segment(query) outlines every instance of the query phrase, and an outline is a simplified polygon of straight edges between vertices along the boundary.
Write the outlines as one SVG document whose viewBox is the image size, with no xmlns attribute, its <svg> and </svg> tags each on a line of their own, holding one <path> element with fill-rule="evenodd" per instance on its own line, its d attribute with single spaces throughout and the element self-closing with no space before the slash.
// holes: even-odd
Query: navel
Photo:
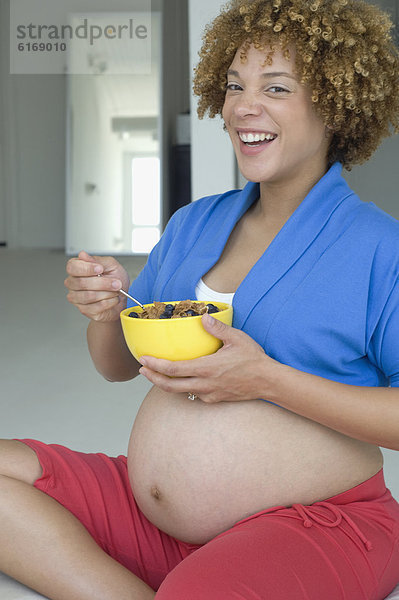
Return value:
<svg viewBox="0 0 399 600">
<path fill-rule="evenodd" d="M 162 495 L 160 491 L 157 486 L 156 487 L 155 485 L 151 487 L 151 495 L 154 499 L 158 500 L 161 500 Z"/>
</svg>

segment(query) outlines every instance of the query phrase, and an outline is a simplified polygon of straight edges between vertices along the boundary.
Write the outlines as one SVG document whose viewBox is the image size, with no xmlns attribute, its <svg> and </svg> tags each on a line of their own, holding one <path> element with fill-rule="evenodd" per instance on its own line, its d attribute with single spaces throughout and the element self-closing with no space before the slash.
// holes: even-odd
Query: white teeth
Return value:
<svg viewBox="0 0 399 600">
<path fill-rule="evenodd" d="M 245 143 L 258 142 L 262 142 L 266 140 L 269 141 L 275 139 L 277 136 L 273 134 L 269 133 L 265 134 L 266 133 L 247 133 L 239 132 L 239 136 L 241 140 Z"/>
</svg>

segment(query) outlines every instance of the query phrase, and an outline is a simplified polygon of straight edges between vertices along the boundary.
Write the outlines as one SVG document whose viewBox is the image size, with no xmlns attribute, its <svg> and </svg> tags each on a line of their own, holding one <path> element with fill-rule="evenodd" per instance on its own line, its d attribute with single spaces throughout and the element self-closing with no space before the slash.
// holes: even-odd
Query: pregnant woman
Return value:
<svg viewBox="0 0 399 600">
<path fill-rule="evenodd" d="M 384 485 L 380 446 L 399 450 L 399 223 L 371 203 L 363 203 L 346 184 L 340 171 L 369 158 L 384 137 L 399 126 L 399 58 L 390 36 L 390 21 L 380 10 L 358 0 L 232 0 L 208 28 L 193 84 L 199 99 L 199 116 L 221 114 L 235 151 L 240 170 L 249 181 L 245 188 L 198 200 L 175 213 L 140 275 L 129 288 L 143 303 L 176 299 L 229 300 L 235 309 L 232 328 L 204 315 L 203 326 L 224 343 L 216 354 L 191 361 L 170 362 L 145 355 L 138 364 L 126 348 L 118 317 L 126 302 L 117 291 L 130 285 L 127 273 L 115 259 L 81 254 L 67 263 L 68 298 L 89 319 L 88 346 L 96 368 L 109 381 L 127 381 L 140 373 L 153 383 L 134 423 L 126 458 L 82 453 L 32 440 L 2 441 L 0 491 L 0 569 L 55 600 L 232 600 L 382 600 L 399 582 L 399 506 Z"/>
</svg>

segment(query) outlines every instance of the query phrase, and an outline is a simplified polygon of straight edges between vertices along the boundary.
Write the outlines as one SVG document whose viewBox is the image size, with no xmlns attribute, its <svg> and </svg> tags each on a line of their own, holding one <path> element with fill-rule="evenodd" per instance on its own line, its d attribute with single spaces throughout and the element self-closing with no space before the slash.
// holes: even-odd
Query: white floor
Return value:
<svg viewBox="0 0 399 600">
<path fill-rule="evenodd" d="M 103 451 L 112 455 L 125 452 L 132 422 L 149 384 L 141 375 L 133 382 L 113 384 L 104 380 L 93 367 L 86 346 L 86 329 L 88 322 L 66 299 L 67 291 L 63 284 L 67 259 L 63 253 L 51 251 L 11 251 L 0 247 L 0 437 L 31 437 L 47 442 L 61 443 L 82 451 Z M 145 264 L 142 257 L 124 257 L 120 259 L 133 279 Z"/>
<path fill-rule="evenodd" d="M 0 438 L 31 437 L 50 443 L 60 443 L 81 451 L 102 451 L 112 455 L 125 453 L 131 426 L 141 402 L 150 385 L 142 376 L 131 382 L 112 384 L 102 379 L 92 365 L 87 351 L 85 335 L 88 320 L 67 302 L 64 284 L 66 257 L 61 251 L 12 251 L 0 247 Z M 33 600 L 41 597 L 6 577 L 0 573 L 0 600 Z M 386 481 L 395 497 L 399 498 L 399 454 L 384 450 Z M 124 264 L 133 279 L 144 265 L 144 258 L 123 257 L 119 259 Z"/>
</svg>

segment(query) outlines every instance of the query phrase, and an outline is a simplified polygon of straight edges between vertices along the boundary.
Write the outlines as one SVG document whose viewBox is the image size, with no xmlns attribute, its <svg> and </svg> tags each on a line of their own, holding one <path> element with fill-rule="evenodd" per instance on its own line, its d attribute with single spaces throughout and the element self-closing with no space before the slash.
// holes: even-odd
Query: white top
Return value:
<svg viewBox="0 0 399 600">
<path fill-rule="evenodd" d="M 198 301 L 213 302 L 211 301 L 222 302 L 232 304 L 233 298 L 235 294 L 234 292 L 230 293 L 224 293 L 218 292 L 208 287 L 201 278 L 198 282 L 195 289 L 196 297 Z"/>
</svg>

